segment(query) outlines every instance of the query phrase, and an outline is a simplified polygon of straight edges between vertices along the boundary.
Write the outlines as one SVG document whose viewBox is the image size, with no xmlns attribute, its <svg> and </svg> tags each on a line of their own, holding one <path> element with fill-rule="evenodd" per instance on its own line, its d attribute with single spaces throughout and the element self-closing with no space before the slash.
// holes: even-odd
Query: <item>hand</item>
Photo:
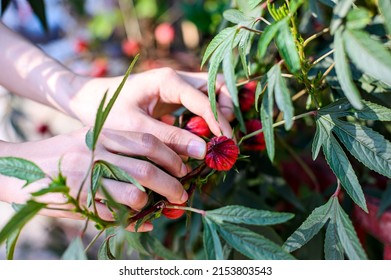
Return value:
<svg viewBox="0 0 391 280">
<path fill-rule="evenodd" d="M 168 125 L 156 119 L 175 110 L 182 105 L 195 114 L 203 117 L 208 124 L 213 134 L 232 137 L 232 130 L 228 122 L 233 119 L 232 100 L 221 76 L 219 76 L 216 85 L 218 97 L 218 122 L 214 118 L 208 98 L 205 94 L 207 82 L 207 73 L 196 73 L 176 72 L 169 68 L 162 68 L 130 76 L 116 102 L 105 125 L 106 128 L 117 129 L 127 131 L 138 131 L 153 134 L 180 155 L 188 156 L 199 159 L 204 158 L 206 151 L 206 144 L 204 140 L 197 136 L 180 128 Z M 105 90 L 109 88 L 113 94 L 123 77 L 105 78 L 84 78 L 78 77 L 73 80 L 78 89 L 69 99 L 69 104 L 63 106 L 68 113 L 75 116 L 85 124 L 93 125 L 96 110 Z"/>
<path fill-rule="evenodd" d="M 189 197 L 176 177 L 186 176 L 187 168 L 177 154 L 151 134 L 109 130 L 103 130 L 95 152 L 95 160 L 104 160 L 119 166 L 132 176 L 141 184 L 165 197 L 172 203 L 184 203 Z M 20 144 L 1 143 L 1 156 L 7 156 L 22 157 L 35 163 L 47 174 L 52 178 L 58 176 L 58 163 L 61 158 L 61 171 L 67 179 L 67 184 L 71 189 L 70 194 L 75 198 L 90 163 L 91 153 L 83 142 L 88 129 L 82 129 L 70 134 L 57 136 L 46 140 L 35 142 L 28 142 Z M 141 191 L 134 185 L 104 178 L 103 184 L 116 201 L 135 210 L 141 210 L 146 204 L 148 199 L 147 194 Z M 24 181 L 0 175 L 1 188 L 0 199 L 7 202 L 24 203 L 30 198 L 30 193 L 47 187 L 50 180 L 44 179 L 22 188 Z M 38 198 L 40 202 L 47 203 L 53 207 L 64 209 L 66 211 L 50 210 L 45 209 L 42 213 L 50 216 L 80 219 L 79 215 L 69 211 L 70 204 L 66 204 L 65 198 L 60 194 L 51 193 Z M 105 205 L 99 202 L 105 197 L 99 191 L 96 196 L 96 202 L 98 213 L 103 220 L 113 220 L 112 214 Z M 89 186 L 88 179 L 81 193 L 81 204 L 86 204 Z M 145 156 L 156 164 L 134 158 L 130 156 Z M 151 224 L 146 224 L 139 230 L 144 231 L 153 229 Z M 130 225 L 127 230 L 133 230 L 134 226 Z"/>
</svg>

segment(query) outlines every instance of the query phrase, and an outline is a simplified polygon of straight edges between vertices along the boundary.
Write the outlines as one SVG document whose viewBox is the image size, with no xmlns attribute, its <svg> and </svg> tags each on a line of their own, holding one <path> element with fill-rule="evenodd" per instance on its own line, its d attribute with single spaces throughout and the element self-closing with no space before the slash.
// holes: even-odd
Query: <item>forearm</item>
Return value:
<svg viewBox="0 0 391 280">
<path fill-rule="evenodd" d="M 69 97 L 70 93 L 80 86 L 75 83 L 76 75 L 60 63 L 46 55 L 43 51 L 15 33 L 9 29 L 0 22 L 0 48 L 2 53 L 0 56 L 0 63 L 1 67 L 0 74 L 0 84 L 15 94 L 58 109 L 64 112 L 67 111 L 66 106 L 69 102 Z"/>
</svg>

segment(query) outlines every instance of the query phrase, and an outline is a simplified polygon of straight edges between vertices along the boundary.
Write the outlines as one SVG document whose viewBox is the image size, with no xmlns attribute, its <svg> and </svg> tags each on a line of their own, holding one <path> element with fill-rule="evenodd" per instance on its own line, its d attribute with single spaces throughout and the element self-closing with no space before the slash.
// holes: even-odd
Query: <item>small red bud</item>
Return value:
<svg viewBox="0 0 391 280">
<path fill-rule="evenodd" d="M 206 122 L 203 118 L 198 116 L 193 116 L 195 117 L 190 118 L 185 127 L 185 129 L 201 137 L 209 137 L 211 133 L 209 128 Z"/>
<path fill-rule="evenodd" d="M 253 81 L 251 81 L 242 87 L 239 91 L 239 99 L 240 107 L 242 112 L 246 112 L 250 110 L 254 105 L 255 101 L 255 93 L 257 85 L 257 82 Z"/>
<path fill-rule="evenodd" d="M 239 153 L 239 149 L 233 140 L 225 136 L 221 136 L 217 137 L 213 137 L 207 144 L 207 153 L 205 159 L 206 164 L 211 168 L 220 171 L 227 171 L 231 169 L 235 163 L 238 157 Z"/>
<path fill-rule="evenodd" d="M 185 212 L 186 211 L 182 209 L 164 208 L 163 209 L 161 214 L 170 219 L 177 219 L 181 217 Z M 186 203 L 182 203 L 184 204 L 169 204 L 167 205 L 174 206 L 186 206 Z"/>
<path fill-rule="evenodd" d="M 125 55 L 129 57 L 133 57 L 137 55 L 140 51 L 140 46 L 138 41 L 131 39 L 127 40 L 124 40 L 121 45 L 122 51 Z"/>
</svg>

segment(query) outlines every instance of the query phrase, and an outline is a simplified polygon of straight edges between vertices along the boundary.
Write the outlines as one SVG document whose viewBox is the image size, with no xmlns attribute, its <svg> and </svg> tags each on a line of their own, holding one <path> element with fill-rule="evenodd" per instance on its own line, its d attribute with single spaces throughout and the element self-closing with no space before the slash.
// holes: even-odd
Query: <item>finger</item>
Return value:
<svg viewBox="0 0 391 280">
<path fill-rule="evenodd" d="M 153 229 L 153 225 L 151 223 L 147 222 L 143 224 L 137 229 L 137 232 L 145 232 L 152 231 Z M 135 224 L 131 224 L 126 227 L 126 230 L 132 232 L 136 232 L 135 228 Z"/>
<path fill-rule="evenodd" d="M 130 156 L 138 155 L 136 156 L 145 156 L 155 163 L 163 168 L 176 177 L 184 177 L 187 173 L 187 168 L 177 153 L 176 153 L 156 137 L 148 133 L 133 133 L 122 131 L 106 130 L 102 132 L 102 145 L 109 151 Z"/>
<path fill-rule="evenodd" d="M 174 126 L 168 125 L 164 123 L 146 116 L 145 120 L 141 121 L 145 124 L 139 128 L 142 131 L 153 133 L 153 134 L 178 154 L 184 156 L 191 157 L 197 159 L 204 159 L 206 152 L 206 144 L 204 140 L 196 135 L 188 131 Z"/>
<path fill-rule="evenodd" d="M 148 200 L 148 197 L 146 193 L 141 191 L 135 186 L 131 184 L 109 179 L 103 179 L 102 182 L 106 189 L 115 201 L 121 204 L 128 206 L 133 209 L 138 211 L 142 209 L 146 204 Z M 105 199 L 105 197 L 102 193 L 98 191 L 95 197 L 98 199 Z"/>
<path fill-rule="evenodd" d="M 147 188 L 160 194 L 168 199 L 172 203 L 184 203 L 188 198 L 187 194 L 183 187 L 178 180 L 160 169 L 151 163 L 146 161 L 136 159 L 113 154 L 108 152 L 102 159 L 106 160 L 110 162 L 115 162 L 117 166 L 118 166 L 127 172 L 131 176 L 136 179 L 139 183 Z"/>
<path fill-rule="evenodd" d="M 221 111 L 223 115 L 228 121 L 232 121 L 234 118 L 233 104 L 231 96 L 225 83 L 224 76 L 218 73 L 216 81 L 216 92 L 218 99 L 218 103 Z M 208 91 L 207 85 L 208 75 L 207 73 L 194 73 L 184 72 L 178 71 L 178 74 L 187 82 L 207 95 Z"/>
<path fill-rule="evenodd" d="M 228 137 L 231 137 L 232 133 L 232 129 L 227 121 L 221 112 L 219 108 L 217 108 L 218 118 L 218 122 L 215 118 L 208 97 L 203 93 L 180 77 L 174 70 L 166 70 L 163 81 L 161 82 L 160 91 L 163 101 L 168 103 L 181 104 L 193 113 L 204 118 L 213 134 L 217 136 L 221 135 L 221 132 Z M 166 83 L 169 79 L 170 83 Z"/>
</svg>

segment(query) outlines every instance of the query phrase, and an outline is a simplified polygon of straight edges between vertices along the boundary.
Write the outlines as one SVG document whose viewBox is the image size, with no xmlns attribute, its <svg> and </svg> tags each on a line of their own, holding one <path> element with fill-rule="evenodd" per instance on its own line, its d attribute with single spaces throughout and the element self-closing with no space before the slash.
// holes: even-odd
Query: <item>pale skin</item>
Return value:
<svg viewBox="0 0 391 280">
<path fill-rule="evenodd" d="M 218 96 L 218 122 L 214 117 L 206 95 L 207 73 L 176 72 L 168 67 L 130 75 L 108 118 L 98 144 L 95 155 L 96 160 L 101 159 L 114 163 L 124 169 L 144 186 L 164 196 L 172 203 L 183 203 L 189 198 L 178 179 L 189 172 L 182 159 L 188 157 L 204 159 L 206 151 L 206 144 L 204 140 L 187 131 L 159 121 L 160 117 L 182 106 L 206 120 L 213 134 L 232 137 L 232 130 L 228 122 L 233 118 L 232 103 L 223 80 L 220 76 L 216 84 Z M 0 84 L 16 94 L 54 108 L 81 121 L 86 127 L 77 131 L 37 142 L 11 143 L 0 141 L 0 157 L 7 156 L 20 157 L 33 161 L 49 176 L 54 177 L 58 174 L 58 163 L 61 158 L 61 171 L 65 175 L 72 194 L 76 194 L 90 163 L 91 154 L 84 142 L 86 132 L 94 122 L 96 111 L 105 91 L 109 88 L 109 97 L 113 94 L 123 77 L 93 78 L 77 75 L 30 43 L 11 31 L 0 22 L 0 64 L 2 68 L 0 72 Z M 0 175 L 0 201 L 22 203 L 27 201 L 33 191 L 46 187 L 49 179 L 44 179 L 23 188 L 24 181 Z M 147 195 L 131 184 L 105 179 L 104 184 L 114 198 L 119 202 L 135 210 L 141 210 L 147 201 Z M 61 195 L 50 194 L 40 199 L 58 208 L 67 208 Z M 76 219 L 82 218 L 68 211 L 44 210 L 41 214 Z M 96 197 L 99 215 L 106 220 L 112 220 L 111 212 L 98 201 L 103 198 L 99 192 Z M 85 204 L 88 187 L 86 183 L 81 195 L 81 200 Z M 152 231 L 152 225 L 147 223 L 139 231 Z M 150 162 L 132 158 L 132 156 L 146 156 Z M 128 230 L 134 230 L 133 225 L 129 225 Z"/>
</svg>

